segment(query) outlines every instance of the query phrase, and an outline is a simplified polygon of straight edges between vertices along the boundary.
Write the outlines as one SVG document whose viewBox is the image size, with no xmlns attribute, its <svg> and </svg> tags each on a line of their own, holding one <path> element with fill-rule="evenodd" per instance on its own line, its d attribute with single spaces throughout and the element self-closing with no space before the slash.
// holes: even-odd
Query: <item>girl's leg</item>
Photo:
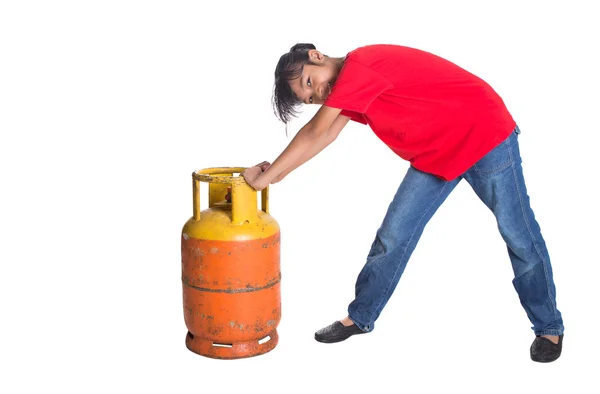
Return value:
<svg viewBox="0 0 600 394">
<path fill-rule="evenodd" d="M 348 310 L 349 318 L 365 333 L 373 330 L 375 321 L 391 296 L 420 237 L 426 225 L 438 208 L 460 181 L 461 177 L 449 182 L 410 167 L 389 207 L 382 224 L 378 230 L 365 264 L 357 279 L 355 287 L 355 298 L 349 305 Z"/>
<path fill-rule="evenodd" d="M 533 329 L 536 335 L 558 336 L 563 334 L 563 324 L 561 315 L 556 306 L 556 295 L 549 255 L 539 226 L 535 218 L 526 189 L 522 168 L 518 140 L 519 129 L 517 127 L 507 140 L 489 153 L 464 174 L 464 177 L 480 198 L 495 215 L 501 235 L 506 243 L 514 274 L 513 284 L 519 296 L 520 301 L 533 325 Z"/>
</svg>

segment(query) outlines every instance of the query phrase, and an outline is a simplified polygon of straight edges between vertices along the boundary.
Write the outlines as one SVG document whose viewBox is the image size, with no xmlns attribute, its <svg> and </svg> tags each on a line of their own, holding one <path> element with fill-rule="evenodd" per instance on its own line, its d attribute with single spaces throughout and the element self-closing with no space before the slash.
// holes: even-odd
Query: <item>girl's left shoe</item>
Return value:
<svg viewBox="0 0 600 394">
<path fill-rule="evenodd" d="M 555 344 L 550 340 L 542 336 L 538 336 L 537 335 L 530 348 L 530 354 L 533 361 L 545 363 L 554 361 L 560 357 L 562 349 L 563 334 L 559 336 L 558 344 Z"/>
</svg>

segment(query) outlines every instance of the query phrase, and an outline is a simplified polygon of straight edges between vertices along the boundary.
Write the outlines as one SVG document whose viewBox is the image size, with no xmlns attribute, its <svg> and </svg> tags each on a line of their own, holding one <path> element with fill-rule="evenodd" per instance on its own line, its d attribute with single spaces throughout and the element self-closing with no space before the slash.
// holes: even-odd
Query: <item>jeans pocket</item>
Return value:
<svg viewBox="0 0 600 394">
<path fill-rule="evenodd" d="M 475 164 L 472 168 L 476 174 L 482 176 L 491 175 L 510 167 L 513 162 L 511 152 L 511 144 L 520 131 L 515 130 L 508 138 L 493 149 Z"/>
</svg>

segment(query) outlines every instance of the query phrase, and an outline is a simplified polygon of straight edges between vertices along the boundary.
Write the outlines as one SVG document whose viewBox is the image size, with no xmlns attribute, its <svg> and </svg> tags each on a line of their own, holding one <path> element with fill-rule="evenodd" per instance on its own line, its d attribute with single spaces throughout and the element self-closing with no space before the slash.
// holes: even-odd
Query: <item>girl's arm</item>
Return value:
<svg viewBox="0 0 600 394">
<path fill-rule="evenodd" d="M 262 190 L 277 179 L 277 182 L 294 169 L 321 151 L 335 139 L 347 121 L 342 119 L 338 125 L 343 122 L 344 124 L 338 129 L 331 127 L 341 111 L 341 109 L 326 106 L 322 105 L 315 115 L 296 135 L 290 143 L 268 169 L 260 174 L 254 183 L 256 190 Z"/>
<path fill-rule="evenodd" d="M 342 115 L 338 115 L 326 133 L 328 135 L 321 141 L 321 144 L 315 144 L 309 147 L 309 149 L 303 152 L 301 156 L 291 165 L 272 180 L 271 183 L 277 183 L 286 177 L 289 173 L 297 168 L 313 157 L 335 140 L 341 131 L 351 119 L 349 117 Z"/>
</svg>

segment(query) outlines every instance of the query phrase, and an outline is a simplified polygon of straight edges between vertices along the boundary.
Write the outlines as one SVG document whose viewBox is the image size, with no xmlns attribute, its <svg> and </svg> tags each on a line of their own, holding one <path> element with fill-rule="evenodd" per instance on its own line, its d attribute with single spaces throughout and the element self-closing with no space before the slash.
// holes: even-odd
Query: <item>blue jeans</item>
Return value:
<svg viewBox="0 0 600 394">
<path fill-rule="evenodd" d="M 460 181 L 464 178 L 495 216 L 500 233 L 506 244 L 514 275 L 513 284 L 530 321 L 536 335 L 561 335 L 564 329 L 561 315 L 556 306 L 555 289 L 549 255 L 538 224 L 531 209 L 522 170 L 518 141 L 520 131 L 517 126 L 509 137 L 458 178 L 451 181 L 445 181 L 410 167 L 396 194 L 378 231 L 364 266 L 357 279 L 355 290 L 355 299 L 349 304 L 348 313 L 351 320 L 362 330 L 368 332 L 373 330 L 374 323 L 391 296 L 426 225 L 439 207 Z"/>
</svg>

